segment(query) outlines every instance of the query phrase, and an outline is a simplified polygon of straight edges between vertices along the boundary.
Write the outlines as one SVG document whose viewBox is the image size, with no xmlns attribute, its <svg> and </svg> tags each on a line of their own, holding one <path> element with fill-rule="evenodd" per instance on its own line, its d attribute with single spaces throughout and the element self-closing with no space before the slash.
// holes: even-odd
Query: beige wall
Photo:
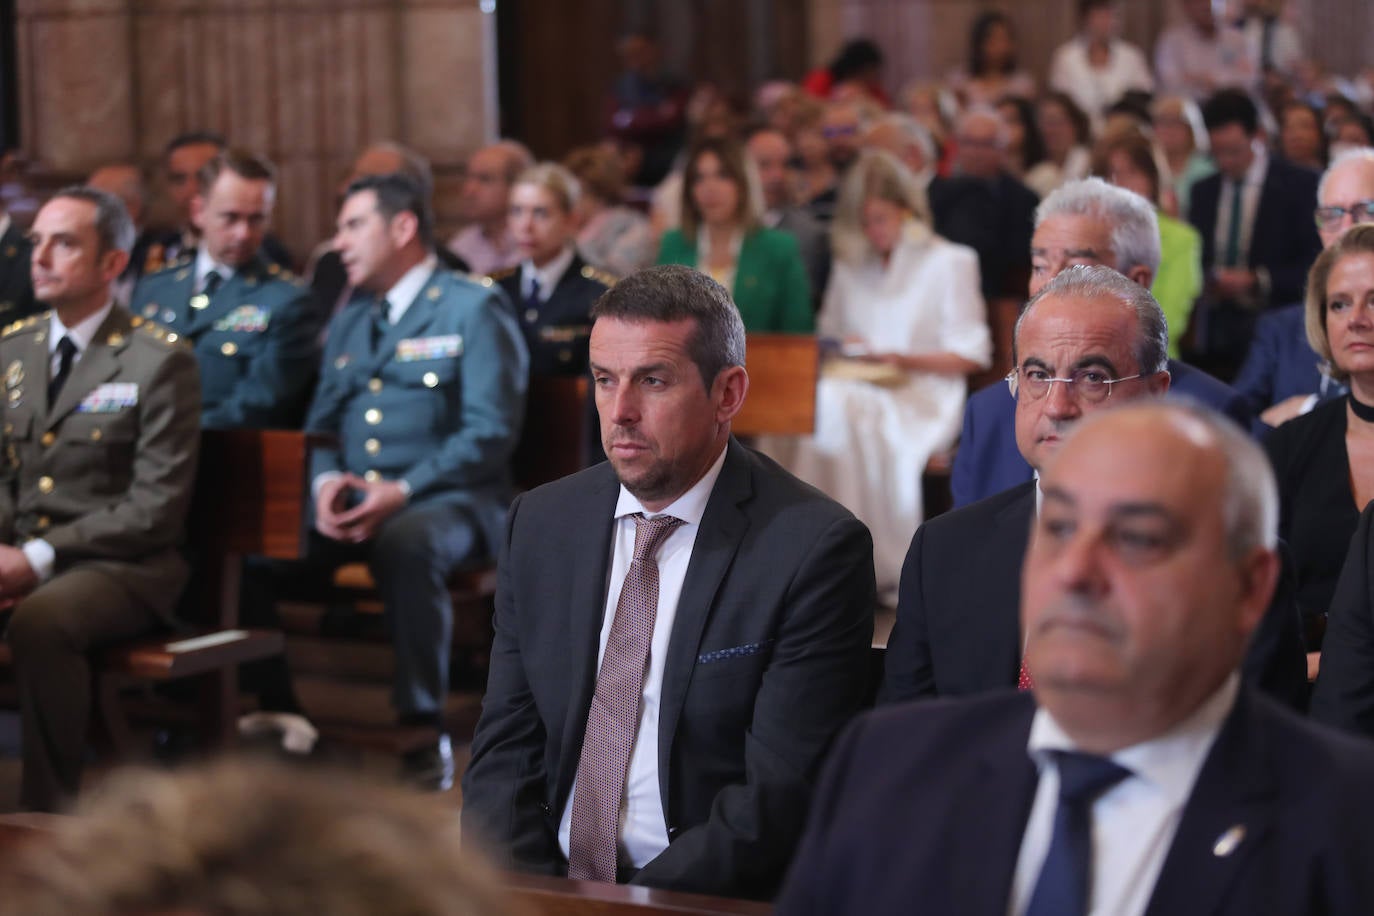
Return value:
<svg viewBox="0 0 1374 916">
<path fill-rule="evenodd" d="M 152 167 L 168 137 L 191 128 L 212 129 L 275 160 L 281 172 L 276 231 L 300 257 L 330 231 L 336 185 L 356 151 L 372 139 L 393 138 L 413 145 L 433 160 L 440 178 L 440 215 L 452 214 L 453 174 L 467 151 L 480 144 L 494 118 L 486 78 L 486 30 L 493 25 L 476 0 L 19 0 L 17 7 L 21 124 L 25 152 L 47 169 L 80 174 L 107 160 L 133 158 Z"/>
</svg>

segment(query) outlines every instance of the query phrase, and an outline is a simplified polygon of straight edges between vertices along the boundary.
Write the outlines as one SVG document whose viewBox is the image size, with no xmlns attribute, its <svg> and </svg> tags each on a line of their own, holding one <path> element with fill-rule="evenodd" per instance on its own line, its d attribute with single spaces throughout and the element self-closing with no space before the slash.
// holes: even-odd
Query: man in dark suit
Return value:
<svg viewBox="0 0 1374 916">
<path fill-rule="evenodd" d="M 0 492 L 0 610 L 12 612 L 5 636 L 13 652 L 23 731 L 22 805 L 33 810 L 56 810 L 77 792 L 84 763 L 91 691 L 89 653 L 169 621 L 189 570 L 180 550 L 194 480 L 199 439 L 199 385 L 193 352 L 176 336 L 115 304 L 110 287 L 125 267 L 134 238 L 133 225 L 117 197 L 80 186 L 60 191 L 39 211 L 32 228 L 34 294 L 53 310 L 8 325 L 0 337 L 0 363 L 4 368 L 3 430 Z"/>
<path fill-rule="evenodd" d="M 464 834 L 482 836 L 506 868 L 733 896 L 770 897 L 776 890 L 802 826 L 820 756 L 862 700 L 875 594 L 871 537 L 851 513 L 732 439 L 728 430 L 747 393 L 743 323 L 723 286 L 686 267 L 650 267 L 621 281 L 596 305 L 590 359 L 608 462 L 525 494 L 512 505 L 501 561 L 490 677 L 463 787 Z M 656 530 L 663 546 L 641 543 Z"/>
<path fill-rule="evenodd" d="M 792 144 L 784 133 L 766 125 L 749 134 L 746 149 L 758 172 L 764 207 L 762 219 L 765 225 L 786 232 L 795 238 L 811 283 L 813 306 L 819 310 L 828 281 L 832 264 L 830 240 L 826 227 L 804 208 L 794 205 L 790 165 L 793 154 Z"/>
<path fill-rule="evenodd" d="M 1236 378 L 1236 388 L 1250 400 L 1266 424 L 1273 428 L 1312 408 L 1317 402 L 1344 395 L 1348 388 L 1322 371 L 1322 360 L 1307 341 L 1303 303 L 1264 313 L 1257 319 L 1253 341 Z M 1331 246 L 1351 225 L 1374 220 L 1374 149 L 1361 147 L 1335 157 L 1318 184 L 1316 221 L 1323 248 Z"/>
<path fill-rule="evenodd" d="M 1095 178 L 1066 183 L 1046 198 L 1036 210 L 1035 231 L 1030 244 L 1032 269 L 1028 292 L 1034 296 L 1065 267 L 1094 263 L 1111 268 L 1149 289 L 1161 259 L 1157 219 L 1153 206 L 1140 196 Z M 965 506 L 1032 479 L 1033 471 L 1017 449 L 1014 430 L 1015 401 L 1000 380 L 973 394 L 966 405 L 961 436 L 952 467 L 951 485 L 955 508 Z M 1196 368 L 1171 358 L 1168 363 L 1171 392 L 1191 398 L 1229 416 L 1245 428 L 1253 425 L 1253 413 L 1239 393 Z"/>
<path fill-rule="evenodd" d="M 1045 469 L 1041 509 L 1024 566 L 1021 611 L 1033 692 L 893 707 L 869 715 L 846 733 L 833 753 L 778 911 L 779 915 L 930 912 L 980 916 L 1309 913 L 1360 914 L 1374 911 L 1374 841 L 1367 826 L 1374 817 L 1374 745 L 1305 722 L 1243 684 L 1236 671 L 1251 635 L 1266 613 L 1279 571 L 1276 486 L 1263 453 L 1241 432 L 1204 409 L 1157 401 L 1104 412 L 1078 426 Z"/>
<path fill-rule="evenodd" d="M 276 192 L 276 171 L 270 162 L 243 150 L 228 150 L 210 159 L 198 175 L 199 190 L 191 199 L 192 220 L 198 231 L 197 247 L 159 272 L 143 277 L 133 291 L 129 309 L 145 318 L 156 320 L 192 343 L 200 367 L 203 404 L 202 423 L 207 428 L 298 428 L 318 369 L 318 311 L 309 292 L 291 275 L 261 255 L 261 244 L 270 223 Z"/>
<path fill-rule="evenodd" d="M 0 321 L 9 322 L 34 314 L 35 304 L 30 277 L 30 264 L 31 248 L 23 233 L 13 222 L 9 214 L 0 207 Z"/>
<path fill-rule="evenodd" d="M 1203 266 L 1209 278 L 1200 309 L 1202 351 L 1232 372 L 1243 358 L 1252 337 L 1255 313 L 1302 298 L 1307 271 L 1322 247 L 1311 215 L 1317 199 L 1317 174 L 1269 155 L 1259 137 L 1258 111 L 1248 95 L 1242 90 L 1222 89 L 1205 102 L 1202 112 L 1219 172 L 1196 183 L 1190 194 L 1189 219 L 1203 239 Z"/>
<path fill-rule="evenodd" d="M 961 509 L 929 520 L 915 534 L 901 576 L 896 621 L 888 641 L 881 701 L 890 702 L 929 696 L 959 696 L 1018 686 L 1023 637 L 1017 625 L 1018 576 L 1037 503 L 1036 483 L 1027 482 Z M 1014 436 L 1023 459 L 1037 470 L 1060 448 L 1064 434 L 1084 416 L 1128 400 L 1162 395 L 1169 390 L 1166 323 L 1162 311 L 1147 290 L 1105 266 L 1077 267 L 1062 272 L 1033 298 L 1018 322 L 1013 346 L 1016 386 Z M 1246 659 L 1246 676 L 1287 701 L 1300 706 L 1307 685 L 1297 613 L 1290 590 L 1284 588 L 1264 621 Z M 1075 380 L 1045 385 L 1045 377 Z"/>
</svg>

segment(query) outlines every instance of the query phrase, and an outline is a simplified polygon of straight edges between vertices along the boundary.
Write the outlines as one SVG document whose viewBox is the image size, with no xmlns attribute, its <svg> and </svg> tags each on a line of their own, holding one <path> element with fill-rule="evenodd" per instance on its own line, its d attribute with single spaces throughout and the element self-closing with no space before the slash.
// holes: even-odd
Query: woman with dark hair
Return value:
<svg viewBox="0 0 1374 916">
<path fill-rule="evenodd" d="M 1028 172 L 1024 180 L 1026 185 L 1038 194 L 1042 199 L 1066 182 L 1087 177 L 1091 169 L 1090 126 L 1087 116 L 1066 93 L 1051 90 L 1042 95 L 1037 106 L 1037 122 L 1046 147 L 1046 159 Z"/>
<path fill-rule="evenodd" d="M 701 270 L 731 291 L 747 330 L 808 333 L 813 326 L 810 285 L 797 243 L 790 234 L 761 226 L 761 192 L 754 168 L 737 142 L 720 139 L 702 139 L 691 149 L 686 164 L 681 201 L 681 226 L 662 236 L 658 264 L 681 264 Z"/>
<path fill-rule="evenodd" d="M 1325 169 L 1327 162 L 1327 145 L 1322 116 L 1318 109 L 1306 102 L 1294 100 L 1285 104 L 1281 110 L 1279 120 L 1278 153 L 1289 162 L 1319 172 Z"/>
<path fill-rule="evenodd" d="M 1028 100 L 1019 96 L 1009 95 L 998 101 L 996 109 L 1008 127 L 1008 141 L 1006 149 L 1006 169 L 1019 180 L 1030 170 L 1046 159 L 1045 145 L 1037 123 L 1034 105 Z"/>
<path fill-rule="evenodd" d="M 847 41 L 828 66 L 814 70 L 803 79 L 802 86 L 805 91 L 818 98 L 830 98 L 835 89 L 846 83 L 856 84 L 868 95 L 885 107 L 891 107 L 891 102 L 881 84 L 884 57 L 880 48 L 868 38 L 858 38 Z"/>
<path fill-rule="evenodd" d="M 971 27 L 968 69 L 951 75 L 950 82 L 967 108 L 976 105 L 991 105 L 1005 94 L 1033 98 L 1036 92 L 1035 82 L 1029 74 L 1017 66 L 1015 32 L 1010 19 L 1001 11 L 991 10 L 980 14 Z"/>
</svg>

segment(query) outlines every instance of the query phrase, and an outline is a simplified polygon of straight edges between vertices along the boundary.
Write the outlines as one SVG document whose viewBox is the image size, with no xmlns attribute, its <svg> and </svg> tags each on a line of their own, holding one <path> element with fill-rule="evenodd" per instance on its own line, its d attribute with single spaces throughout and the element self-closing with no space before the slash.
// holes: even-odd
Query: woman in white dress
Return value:
<svg viewBox="0 0 1374 916">
<path fill-rule="evenodd" d="M 817 391 L 817 427 L 813 436 L 760 443 L 795 474 L 847 506 L 873 532 L 878 593 L 890 602 L 895 596 L 905 552 L 922 518 L 922 474 L 931 454 L 952 444 L 960 429 L 968 374 L 989 364 L 991 346 L 975 251 L 933 234 L 924 194 L 908 169 L 888 153 L 866 151 L 845 178 L 833 230 L 836 259 L 819 320 L 820 335 L 840 341 L 842 356 L 826 361 Z"/>
</svg>

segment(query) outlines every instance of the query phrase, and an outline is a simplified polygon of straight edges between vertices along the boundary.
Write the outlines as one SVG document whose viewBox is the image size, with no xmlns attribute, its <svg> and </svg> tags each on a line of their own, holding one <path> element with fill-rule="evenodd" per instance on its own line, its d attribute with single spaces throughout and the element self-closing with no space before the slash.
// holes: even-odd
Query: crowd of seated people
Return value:
<svg viewBox="0 0 1374 916">
<path fill-rule="evenodd" d="M 396 653 L 392 701 L 398 723 L 434 736 L 400 761 L 407 784 L 442 791 L 458 778 L 446 718 L 454 571 L 495 563 L 498 587 L 488 687 L 465 784 L 465 824 L 508 868 L 781 901 L 788 912 L 881 911 L 929 886 L 933 900 L 958 899 L 962 877 L 939 842 L 914 842 L 897 888 L 837 871 L 864 844 L 846 833 L 908 766 L 941 821 L 942 777 L 962 785 L 979 761 L 946 775 L 905 732 L 1022 759 L 986 771 L 1018 807 L 987 912 L 1143 912 L 1188 883 L 1171 852 L 1195 841 L 1214 859 L 1252 843 L 1274 862 L 1291 842 L 1190 801 L 1279 738 L 1322 758 L 1332 780 L 1311 802 L 1324 816 L 1285 825 L 1315 837 L 1302 884 L 1341 913 L 1374 907 L 1369 877 L 1351 874 L 1352 818 L 1374 803 L 1350 776 L 1374 751 L 1294 718 L 1307 712 L 1347 731 L 1374 734 L 1374 553 L 1369 549 L 1374 475 L 1374 157 L 1369 86 L 1309 67 L 1281 3 L 1244 2 L 1227 18 L 1198 0 L 1148 55 L 1122 40 L 1119 3 L 1088 0 L 1040 86 L 1018 57 L 1014 17 L 991 10 L 974 21 L 965 69 L 889 93 L 879 45 L 860 38 L 799 83 L 769 82 L 747 111 L 716 88 L 664 76 L 651 41 L 627 40 L 605 140 L 540 162 L 514 137 L 471 152 L 459 193 L 464 226 L 444 244 L 437 237 L 429 163 L 395 142 L 362 149 L 341 190 L 335 235 L 316 246 L 303 282 L 269 231 L 280 177 L 264 156 L 199 130 L 168 142 L 161 162 L 173 227 L 140 224 L 149 193 L 136 167 L 115 162 L 46 202 L 28 228 L 0 214 L 0 368 L 4 371 L 0 597 L 20 695 L 25 808 L 62 809 L 80 790 L 94 652 L 125 637 L 174 624 L 198 429 L 290 428 L 326 435 L 309 466 L 311 531 L 305 560 L 250 562 L 242 587 L 241 622 L 275 627 L 277 601 L 323 592 L 340 563 L 368 564 Z M 740 441 L 729 430 L 749 397 L 748 334 L 813 334 L 822 339 L 814 434 Z M 511 468 L 533 379 L 587 378 L 597 464 L 550 486 L 518 494 Z M 1085 752 L 1110 778 L 1084 805 L 1108 824 L 1106 877 L 1085 887 L 1064 794 Z M 244 672 L 249 701 L 292 749 L 312 733 L 284 656 Z M 878 704 L 951 697 L 955 705 L 883 709 L 845 734 L 869 690 L 873 611 L 895 607 Z M 952 451 L 953 511 L 927 519 L 922 480 L 932 456 Z M 1144 619 L 1158 604 L 1234 611 L 1226 626 Z M 1280 752 L 1267 763 L 1288 792 L 1294 759 Z M 802 870 L 786 875 L 809 811 Z M 1153 825 L 1150 842 L 1127 841 L 1136 822 Z M 1188 764 L 1154 779 L 1170 753 Z M 972 741 L 980 714 L 997 726 Z"/>
</svg>

